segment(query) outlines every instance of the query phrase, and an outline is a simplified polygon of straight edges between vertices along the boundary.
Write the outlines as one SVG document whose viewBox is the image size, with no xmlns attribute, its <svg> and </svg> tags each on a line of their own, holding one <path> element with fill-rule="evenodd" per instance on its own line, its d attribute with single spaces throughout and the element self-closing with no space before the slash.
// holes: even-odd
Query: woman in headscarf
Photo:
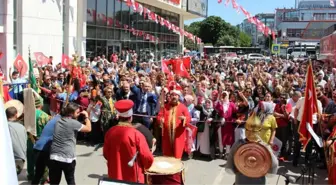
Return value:
<svg viewBox="0 0 336 185">
<path fill-rule="evenodd" d="M 257 115 L 261 121 L 262 125 L 262 129 L 260 133 L 260 137 L 266 144 L 273 145 L 273 143 L 275 136 L 277 125 L 276 119 L 273 114 L 273 109 L 274 111 L 273 104 L 265 101 L 259 103 L 257 111 L 256 110 Z"/>
<path fill-rule="evenodd" d="M 191 117 L 191 121 L 190 124 L 194 126 L 196 126 L 192 128 L 196 128 L 197 121 L 198 122 L 200 119 L 200 111 L 197 110 L 194 105 L 194 100 L 193 96 L 189 95 L 187 95 L 183 98 L 185 99 L 185 103 L 187 107 Z M 196 149 L 195 145 L 196 143 L 196 135 L 197 134 L 193 135 L 193 131 L 190 127 L 186 128 L 187 133 L 186 144 L 186 151 L 188 154 L 190 159 L 194 155 L 192 154 Z M 194 139 L 193 137 L 194 135 Z"/>
<path fill-rule="evenodd" d="M 214 109 L 213 108 L 212 100 L 208 99 L 206 99 L 204 103 L 199 105 L 196 107 L 200 112 L 200 122 L 197 123 L 198 130 L 197 141 L 197 145 L 196 149 L 203 155 L 210 155 L 213 160 L 215 157 L 215 140 L 211 139 L 214 133 L 215 133 L 215 129 L 216 125 L 212 124 Z"/>
<path fill-rule="evenodd" d="M 217 111 L 222 124 L 221 129 L 218 129 L 219 144 L 220 152 L 220 157 L 222 157 L 223 151 L 223 146 L 226 146 L 226 151 L 225 155 L 226 157 L 228 153 L 229 155 L 231 145 L 234 143 L 234 132 L 235 128 L 234 125 L 234 120 L 233 116 L 237 109 L 235 104 L 229 101 L 229 93 L 225 91 L 221 94 L 220 100 L 215 107 L 216 112 Z"/>
</svg>

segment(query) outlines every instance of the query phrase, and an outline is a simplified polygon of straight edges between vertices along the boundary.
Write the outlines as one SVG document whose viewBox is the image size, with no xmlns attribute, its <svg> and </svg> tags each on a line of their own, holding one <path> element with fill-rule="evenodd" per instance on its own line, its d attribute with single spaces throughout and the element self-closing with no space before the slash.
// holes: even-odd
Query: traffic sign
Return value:
<svg viewBox="0 0 336 185">
<path fill-rule="evenodd" d="M 280 45 L 278 44 L 272 44 L 272 53 L 275 54 L 280 54 Z"/>
</svg>

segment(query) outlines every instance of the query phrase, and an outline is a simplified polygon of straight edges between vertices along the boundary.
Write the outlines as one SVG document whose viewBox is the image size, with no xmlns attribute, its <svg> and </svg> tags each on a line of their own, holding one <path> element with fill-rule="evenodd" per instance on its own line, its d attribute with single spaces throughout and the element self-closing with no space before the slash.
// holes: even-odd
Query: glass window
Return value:
<svg viewBox="0 0 336 185">
<path fill-rule="evenodd" d="M 88 26 L 87 29 L 87 38 L 96 38 L 96 28 L 92 26 Z"/>
<path fill-rule="evenodd" d="M 116 37 L 113 37 L 117 40 L 120 40 L 121 36 L 120 37 L 121 31 L 120 29 L 117 29 L 113 32 L 115 33 L 114 36 Z"/>
<path fill-rule="evenodd" d="M 122 30 L 121 33 L 121 40 L 128 40 L 126 41 L 130 40 L 130 31 Z"/>
<path fill-rule="evenodd" d="M 114 24 L 117 28 L 121 28 L 121 13 L 122 15 L 121 10 L 121 4 L 122 4 L 119 0 L 115 0 L 115 8 L 114 23 L 116 24 Z"/>
<path fill-rule="evenodd" d="M 107 53 L 107 41 L 105 40 L 97 40 L 97 47 L 96 45 L 97 56 L 106 55 Z"/>
<path fill-rule="evenodd" d="M 96 0 L 87 0 L 87 23 L 90 24 L 95 24 L 96 12 Z"/>
<path fill-rule="evenodd" d="M 112 39 L 110 40 L 114 39 L 114 30 L 112 29 L 108 29 L 107 32 L 107 39 Z"/>
<path fill-rule="evenodd" d="M 106 39 L 107 38 L 106 35 L 106 28 L 97 28 L 96 32 L 97 30 L 97 38 L 102 39 Z"/>
<path fill-rule="evenodd" d="M 107 0 L 108 5 L 107 8 L 107 26 L 113 26 L 114 19 L 115 7 L 115 2 L 117 1 L 111 0 Z"/>
<path fill-rule="evenodd" d="M 123 26 L 125 24 L 130 26 L 130 8 L 125 4 L 127 3 L 122 3 L 121 16 L 121 21 Z"/>
<path fill-rule="evenodd" d="M 105 0 L 97 0 L 97 25 L 107 25 L 107 16 L 106 18 L 107 12 L 107 1 Z"/>
<path fill-rule="evenodd" d="M 86 57 L 88 58 L 92 58 L 96 56 L 96 48 L 95 50 L 96 46 L 96 41 L 94 40 L 87 40 L 86 43 Z"/>
<path fill-rule="evenodd" d="M 137 26 L 138 28 L 137 23 L 138 13 L 136 12 L 134 12 L 133 8 L 130 8 L 130 27 L 136 29 L 138 29 Z"/>
</svg>

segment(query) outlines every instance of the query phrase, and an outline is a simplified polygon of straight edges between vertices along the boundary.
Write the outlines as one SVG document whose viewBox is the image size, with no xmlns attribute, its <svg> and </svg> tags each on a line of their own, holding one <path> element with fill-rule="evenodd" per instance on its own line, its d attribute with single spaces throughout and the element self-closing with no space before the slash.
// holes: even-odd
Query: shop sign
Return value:
<svg viewBox="0 0 336 185">
<path fill-rule="evenodd" d="M 207 17 L 208 13 L 208 0 L 188 0 L 187 5 L 187 11 L 193 14 L 195 14 L 203 17 Z"/>
</svg>

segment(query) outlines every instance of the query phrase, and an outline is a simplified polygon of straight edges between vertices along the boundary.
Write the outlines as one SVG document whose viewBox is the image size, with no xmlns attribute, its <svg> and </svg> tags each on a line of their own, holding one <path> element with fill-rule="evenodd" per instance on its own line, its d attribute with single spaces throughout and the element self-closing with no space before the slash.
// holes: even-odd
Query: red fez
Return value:
<svg viewBox="0 0 336 185">
<path fill-rule="evenodd" d="M 133 114 L 133 108 L 134 104 L 133 101 L 129 100 L 120 100 L 115 103 L 115 107 L 119 116 L 125 118 L 131 117 Z"/>
</svg>

